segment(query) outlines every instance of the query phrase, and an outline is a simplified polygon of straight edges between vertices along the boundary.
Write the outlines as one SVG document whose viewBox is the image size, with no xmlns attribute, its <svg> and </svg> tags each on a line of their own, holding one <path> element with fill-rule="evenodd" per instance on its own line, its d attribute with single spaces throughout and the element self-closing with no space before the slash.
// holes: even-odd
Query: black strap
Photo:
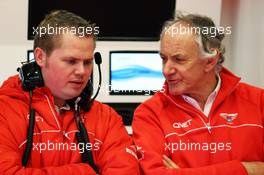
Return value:
<svg viewBox="0 0 264 175">
<path fill-rule="evenodd" d="M 35 111 L 34 109 L 30 109 L 29 122 L 29 126 L 27 132 L 27 139 L 25 151 L 22 158 L 22 164 L 25 168 L 26 167 L 28 160 L 31 154 L 32 145 L 33 139 L 33 135 L 35 120 Z"/>
<path fill-rule="evenodd" d="M 88 163 L 94 170 L 97 174 L 99 173 L 98 169 L 95 164 L 94 162 L 92 153 L 90 149 L 87 149 L 87 145 L 91 142 L 89 142 L 89 138 L 87 134 L 87 131 L 83 123 L 84 122 L 79 122 L 79 126 L 80 132 L 76 132 L 76 136 L 77 140 L 81 147 L 79 148 L 84 151 L 82 152 L 81 153 L 81 158 L 83 163 Z"/>
</svg>

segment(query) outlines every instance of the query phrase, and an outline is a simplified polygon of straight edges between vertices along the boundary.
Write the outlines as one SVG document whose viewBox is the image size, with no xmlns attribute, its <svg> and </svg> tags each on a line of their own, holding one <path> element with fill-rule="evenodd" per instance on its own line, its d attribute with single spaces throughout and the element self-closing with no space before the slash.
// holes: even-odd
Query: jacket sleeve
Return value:
<svg viewBox="0 0 264 175">
<path fill-rule="evenodd" d="M 135 146 L 133 146 L 132 138 L 130 138 L 123 124 L 122 119 L 112 108 L 108 107 L 108 112 L 107 112 L 110 116 L 107 126 L 105 138 L 101 147 L 98 159 L 99 160 L 100 174 L 105 175 L 111 175 L 115 174 L 122 175 L 136 175 L 140 174 L 138 159 L 137 159 Z"/>
<path fill-rule="evenodd" d="M 193 168 L 189 168 L 167 169 L 163 164 L 162 155 L 166 155 L 165 150 L 165 139 L 163 131 L 160 125 L 155 113 L 150 108 L 143 104 L 144 105 L 139 106 L 135 112 L 132 126 L 133 130 L 133 138 L 136 145 L 138 149 L 139 159 L 140 165 L 145 175 L 198 175 L 247 175 L 246 171 L 242 164 L 238 161 L 230 161 L 223 163 L 202 167 Z"/>
<path fill-rule="evenodd" d="M 8 127 L 8 125 L 4 117 L 0 113 L 0 174 L 15 175 L 60 175 L 64 174 L 79 175 L 95 175 L 96 173 L 86 164 L 80 163 L 64 165 L 64 166 L 51 167 L 37 168 L 24 168 L 22 165 L 22 156 L 17 144 L 13 136 Z"/>
</svg>

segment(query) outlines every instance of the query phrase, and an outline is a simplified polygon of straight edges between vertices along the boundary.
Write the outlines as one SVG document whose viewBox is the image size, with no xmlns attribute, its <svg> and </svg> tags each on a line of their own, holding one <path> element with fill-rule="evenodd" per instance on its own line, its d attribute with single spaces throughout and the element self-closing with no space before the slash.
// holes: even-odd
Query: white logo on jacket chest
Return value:
<svg viewBox="0 0 264 175">
<path fill-rule="evenodd" d="M 191 124 L 192 119 L 190 119 L 184 122 L 177 122 L 173 123 L 173 128 L 186 128 L 190 126 Z"/>
<path fill-rule="evenodd" d="M 233 121 L 237 118 L 238 114 L 239 113 L 220 113 L 220 116 L 226 120 L 228 122 L 226 123 L 233 124 Z"/>
</svg>

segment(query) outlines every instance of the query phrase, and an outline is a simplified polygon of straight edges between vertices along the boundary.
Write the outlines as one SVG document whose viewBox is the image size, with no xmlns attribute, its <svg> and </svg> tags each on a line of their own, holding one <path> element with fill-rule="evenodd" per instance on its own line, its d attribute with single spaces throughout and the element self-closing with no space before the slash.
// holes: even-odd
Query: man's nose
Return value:
<svg viewBox="0 0 264 175">
<path fill-rule="evenodd" d="M 75 70 L 76 74 L 80 74 L 80 75 L 84 74 L 85 70 L 84 64 L 80 62 L 81 63 L 78 63 L 76 67 L 76 72 Z"/>
<path fill-rule="evenodd" d="M 166 77 L 171 75 L 175 73 L 176 73 L 176 68 L 172 61 L 169 59 L 168 59 L 166 63 L 163 64 L 163 73 L 165 77 L 166 75 Z"/>
</svg>

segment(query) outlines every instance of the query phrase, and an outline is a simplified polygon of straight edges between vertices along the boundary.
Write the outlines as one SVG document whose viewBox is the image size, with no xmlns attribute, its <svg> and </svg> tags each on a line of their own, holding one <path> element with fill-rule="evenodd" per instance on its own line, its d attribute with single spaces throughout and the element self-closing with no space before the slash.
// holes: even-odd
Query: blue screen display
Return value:
<svg viewBox="0 0 264 175">
<path fill-rule="evenodd" d="M 139 95 L 149 95 L 158 90 L 161 90 L 165 80 L 162 73 L 162 61 L 160 57 L 159 52 L 155 51 L 111 51 L 110 54 L 110 94 L 120 94 L 120 95 L 124 94 Z"/>
</svg>

